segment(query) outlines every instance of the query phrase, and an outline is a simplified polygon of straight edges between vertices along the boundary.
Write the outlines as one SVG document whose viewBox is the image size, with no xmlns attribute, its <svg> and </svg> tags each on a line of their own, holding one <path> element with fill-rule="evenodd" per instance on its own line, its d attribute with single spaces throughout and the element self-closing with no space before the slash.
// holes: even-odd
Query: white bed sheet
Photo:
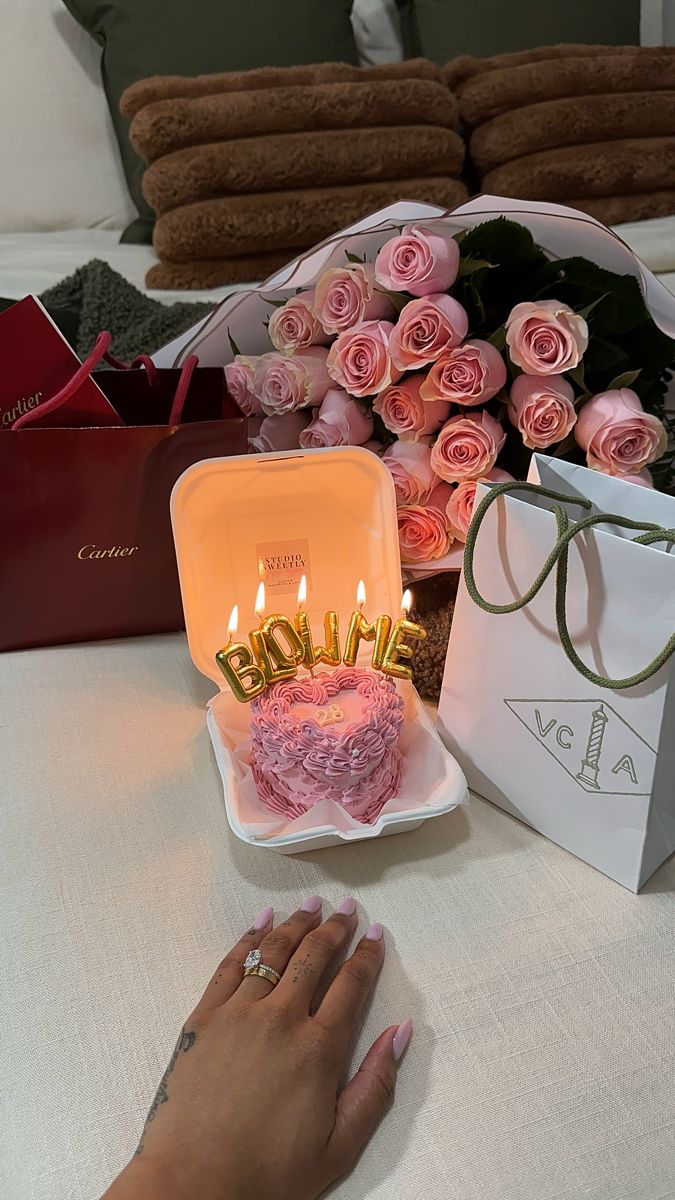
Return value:
<svg viewBox="0 0 675 1200">
<path fill-rule="evenodd" d="M 149 268 L 158 261 L 151 245 L 120 244 L 120 232 L 91 229 L 32 233 L 0 233 L 0 297 L 19 299 L 28 294 L 39 294 L 56 284 L 94 258 L 102 259 L 145 294 L 164 303 L 179 301 L 218 301 L 235 291 L 244 289 L 251 284 L 233 285 L 210 290 L 188 291 L 158 291 L 145 289 L 145 276 Z"/>
<path fill-rule="evenodd" d="M 101 258 L 143 292 L 165 303 L 181 300 L 203 300 L 217 302 L 234 291 L 245 290 L 250 284 L 233 285 L 204 291 L 147 291 L 144 282 L 146 273 L 156 260 L 152 246 L 121 245 L 117 231 L 85 230 L 32 233 L 0 233 L 0 296 L 18 299 L 30 293 L 38 294 L 57 283 L 93 258 Z M 675 216 L 617 226 L 616 231 L 654 273 L 661 276 L 665 285 L 675 292 Z"/>
</svg>

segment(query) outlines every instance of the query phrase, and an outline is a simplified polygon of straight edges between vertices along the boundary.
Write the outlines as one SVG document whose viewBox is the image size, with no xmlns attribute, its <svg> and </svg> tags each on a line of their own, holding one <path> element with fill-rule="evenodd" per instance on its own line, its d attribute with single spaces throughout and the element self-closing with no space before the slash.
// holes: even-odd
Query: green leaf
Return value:
<svg viewBox="0 0 675 1200">
<path fill-rule="evenodd" d="M 530 232 L 523 226 L 516 222 L 500 217 L 478 225 L 468 232 L 462 242 L 462 257 L 484 258 L 493 264 L 514 266 L 521 270 L 523 265 L 541 262 L 542 266 L 547 261 L 542 250 L 536 245 Z"/>
<path fill-rule="evenodd" d="M 346 257 L 348 262 L 361 265 L 365 263 L 366 259 L 359 256 L 349 251 L 345 251 Z"/>
<path fill-rule="evenodd" d="M 578 312 L 578 314 L 582 319 L 586 320 L 590 314 L 610 293 L 606 292 L 604 294 L 594 300 Z"/>
<path fill-rule="evenodd" d="M 498 350 L 504 350 L 506 346 L 506 332 L 504 326 L 500 326 L 494 333 L 487 338 L 488 342 Z"/>
<path fill-rule="evenodd" d="M 585 378 L 585 366 L 582 360 L 575 368 L 571 369 L 567 372 L 568 377 L 578 386 L 583 390 Z"/>
<path fill-rule="evenodd" d="M 474 258 L 466 256 L 461 258 L 458 274 L 459 278 L 465 277 L 485 269 L 489 270 L 494 268 L 494 264 L 484 259 Z"/>
<path fill-rule="evenodd" d="M 230 347 L 234 356 L 238 356 L 241 352 L 238 347 L 228 327 L 227 334 Z"/>
<path fill-rule="evenodd" d="M 269 297 L 262 296 L 261 298 L 269 305 L 274 308 L 279 308 L 284 307 L 287 302 L 285 299 L 276 299 Z"/>
<path fill-rule="evenodd" d="M 629 388 L 642 373 L 642 369 L 639 369 L 631 371 L 627 371 L 615 377 L 607 386 L 605 390 L 610 391 L 625 388 Z"/>
<path fill-rule="evenodd" d="M 399 314 L 409 301 L 410 297 L 402 293 L 390 290 L 384 288 L 376 287 L 377 292 L 388 297 L 396 309 Z"/>
</svg>

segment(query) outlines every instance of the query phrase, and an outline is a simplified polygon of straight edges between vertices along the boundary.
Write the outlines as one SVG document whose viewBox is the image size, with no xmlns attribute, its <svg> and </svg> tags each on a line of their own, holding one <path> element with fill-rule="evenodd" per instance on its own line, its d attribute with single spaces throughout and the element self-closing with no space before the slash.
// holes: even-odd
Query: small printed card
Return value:
<svg viewBox="0 0 675 1200">
<path fill-rule="evenodd" d="M 15 304 L 0 315 L 0 358 L 3 366 L 0 375 L 0 428 L 10 429 L 18 418 L 56 395 L 68 383 L 82 363 L 39 301 L 32 295 Z M 64 404 L 41 419 L 37 417 L 30 427 L 83 427 L 116 426 L 124 424 L 93 378 L 87 378 Z"/>
</svg>

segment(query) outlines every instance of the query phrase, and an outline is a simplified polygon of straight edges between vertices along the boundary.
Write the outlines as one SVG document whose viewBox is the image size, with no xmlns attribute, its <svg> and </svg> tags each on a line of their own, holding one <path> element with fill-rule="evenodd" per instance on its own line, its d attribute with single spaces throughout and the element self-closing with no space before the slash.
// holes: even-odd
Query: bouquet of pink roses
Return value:
<svg viewBox="0 0 675 1200">
<path fill-rule="evenodd" d="M 646 486 L 673 487 L 673 453 L 667 449 L 673 428 L 663 402 L 675 355 L 675 343 L 654 324 L 633 276 L 614 274 L 583 258 L 551 259 L 522 225 L 499 217 L 453 237 L 448 231 L 419 224 L 406 226 L 383 245 L 371 263 L 348 253 L 346 263 L 324 271 L 313 288 L 285 301 L 273 300 L 268 332 L 274 351 L 256 356 L 237 354 L 225 371 L 230 393 L 252 420 L 251 449 L 257 451 L 363 444 L 380 454 L 391 473 L 397 496 L 402 562 L 417 565 L 441 560 L 454 542 L 465 542 L 478 481 L 525 478 L 531 451 L 544 450 Z"/>
</svg>

